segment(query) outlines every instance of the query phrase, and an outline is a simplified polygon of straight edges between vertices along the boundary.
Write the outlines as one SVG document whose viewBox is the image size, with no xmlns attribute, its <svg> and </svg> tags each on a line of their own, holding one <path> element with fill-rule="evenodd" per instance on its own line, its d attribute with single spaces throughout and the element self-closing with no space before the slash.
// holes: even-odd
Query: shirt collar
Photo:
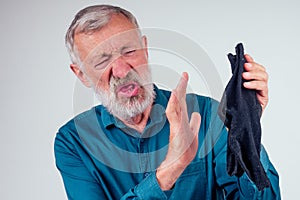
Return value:
<svg viewBox="0 0 300 200">
<path fill-rule="evenodd" d="M 101 106 L 101 119 L 104 126 L 106 128 L 111 125 L 114 124 L 114 118 L 108 111 L 105 107 L 101 105 L 100 108 Z"/>
</svg>

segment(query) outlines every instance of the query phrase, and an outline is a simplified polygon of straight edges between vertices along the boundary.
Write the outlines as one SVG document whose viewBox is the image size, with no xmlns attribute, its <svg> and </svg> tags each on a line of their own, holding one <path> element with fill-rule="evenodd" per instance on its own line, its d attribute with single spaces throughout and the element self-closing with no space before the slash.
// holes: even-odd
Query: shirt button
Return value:
<svg viewBox="0 0 300 200">
<path fill-rule="evenodd" d="M 143 175 L 146 177 L 147 177 L 151 174 L 147 172 Z"/>
<path fill-rule="evenodd" d="M 140 142 L 143 143 L 144 141 L 143 137 L 142 139 L 141 137 Z"/>
</svg>

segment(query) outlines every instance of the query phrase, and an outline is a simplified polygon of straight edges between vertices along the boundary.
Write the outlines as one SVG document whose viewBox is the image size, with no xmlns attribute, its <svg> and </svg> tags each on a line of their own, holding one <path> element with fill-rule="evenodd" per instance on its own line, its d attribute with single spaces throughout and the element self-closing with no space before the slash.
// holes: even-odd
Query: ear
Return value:
<svg viewBox="0 0 300 200">
<path fill-rule="evenodd" d="M 89 80 L 85 74 L 78 65 L 74 64 L 70 64 L 70 67 L 71 69 L 78 78 L 86 87 L 90 88 L 91 86 L 91 84 Z"/>
<path fill-rule="evenodd" d="M 142 36 L 142 44 L 147 57 L 148 59 L 148 49 L 147 42 L 147 38 L 144 34 L 144 36 Z"/>
</svg>

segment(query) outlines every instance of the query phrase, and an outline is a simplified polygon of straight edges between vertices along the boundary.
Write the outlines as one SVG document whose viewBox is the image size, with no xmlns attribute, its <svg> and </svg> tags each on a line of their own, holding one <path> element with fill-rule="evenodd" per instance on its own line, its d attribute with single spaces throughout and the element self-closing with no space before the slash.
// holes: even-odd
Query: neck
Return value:
<svg viewBox="0 0 300 200">
<path fill-rule="evenodd" d="M 136 130 L 140 133 L 142 133 L 146 125 L 151 111 L 152 105 L 151 103 L 145 110 L 144 112 L 131 118 L 130 120 L 126 120 L 120 119 L 125 125 Z"/>
</svg>

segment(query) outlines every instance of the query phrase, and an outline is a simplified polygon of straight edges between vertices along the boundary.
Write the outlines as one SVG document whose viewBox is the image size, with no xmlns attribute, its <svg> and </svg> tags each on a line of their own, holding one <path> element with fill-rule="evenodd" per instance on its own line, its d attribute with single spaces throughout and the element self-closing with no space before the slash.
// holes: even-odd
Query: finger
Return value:
<svg viewBox="0 0 300 200">
<path fill-rule="evenodd" d="M 166 114 L 169 121 L 179 120 L 178 119 L 178 115 L 179 117 L 180 111 L 181 109 L 177 98 L 176 91 L 173 90 L 169 99 L 166 110 Z"/>
<path fill-rule="evenodd" d="M 245 88 L 249 89 L 253 89 L 257 91 L 256 94 L 257 98 L 259 102 L 262 107 L 262 112 L 265 109 L 268 103 L 268 88 L 266 84 L 266 82 L 260 81 L 248 81 L 250 82 L 246 82 L 243 84 Z"/>
<path fill-rule="evenodd" d="M 264 93 L 267 93 L 268 91 L 267 83 L 264 81 L 258 81 L 254 80 L 252 81 L 244 82 L 243 85 L 246 89 L 254 89 L 260 91 Z"/>
<path fill-rule="evenodd" d="M 257 94 L 257 98 L 259 102 L 262 107 L 262 110 L 263 112 L 266 107 L 268 103 L 268 97 L 261 96 L 258 92 Z"/>
<path fill-rule="evenodd" d="M 197 112 L 193 112 L 191 116 L 190 122 L 189 124 L 191 129 L 193 133 L 193 134 L 197 134 L 199 131 L 200 126 L 201 122 L 201 117 L 199 113 Z"/>
<path fill-rule="evenodd" d="M 268 82 L 268 73 L 266 71 L 262 71 L 258 70 L 259 71 L 250 71 L 244 72 L 242 73 L 242 77 L 246 80 L 252 80 L 263 81 Z"/>
<path fill-rule="evenodd" d="M 266 71 L 265 67 L 264 66 L 254 62 L 247 62 L 249 63 L 245 63 L 244 66 L 245 71 L 250 71 L 248 72 L 253 71 Z"/>
<path fill-rule="evenodd" d="M 245 56 L 247 62 L 254 62 L 254 59 L 248 54 L 243 55 Z"/>
<path fill-rule="evenodd" d="M 179 101 L 182 101 L 180 100 L 185 99 L 186 94 L 186 90 L 188 81 L 188 74 L 185 72 L 184 72 L 181 77 L 177 85 L 175 91 L 176 89 L 176 94 L 178 95 L 177 97 Z"/>
</svg>

